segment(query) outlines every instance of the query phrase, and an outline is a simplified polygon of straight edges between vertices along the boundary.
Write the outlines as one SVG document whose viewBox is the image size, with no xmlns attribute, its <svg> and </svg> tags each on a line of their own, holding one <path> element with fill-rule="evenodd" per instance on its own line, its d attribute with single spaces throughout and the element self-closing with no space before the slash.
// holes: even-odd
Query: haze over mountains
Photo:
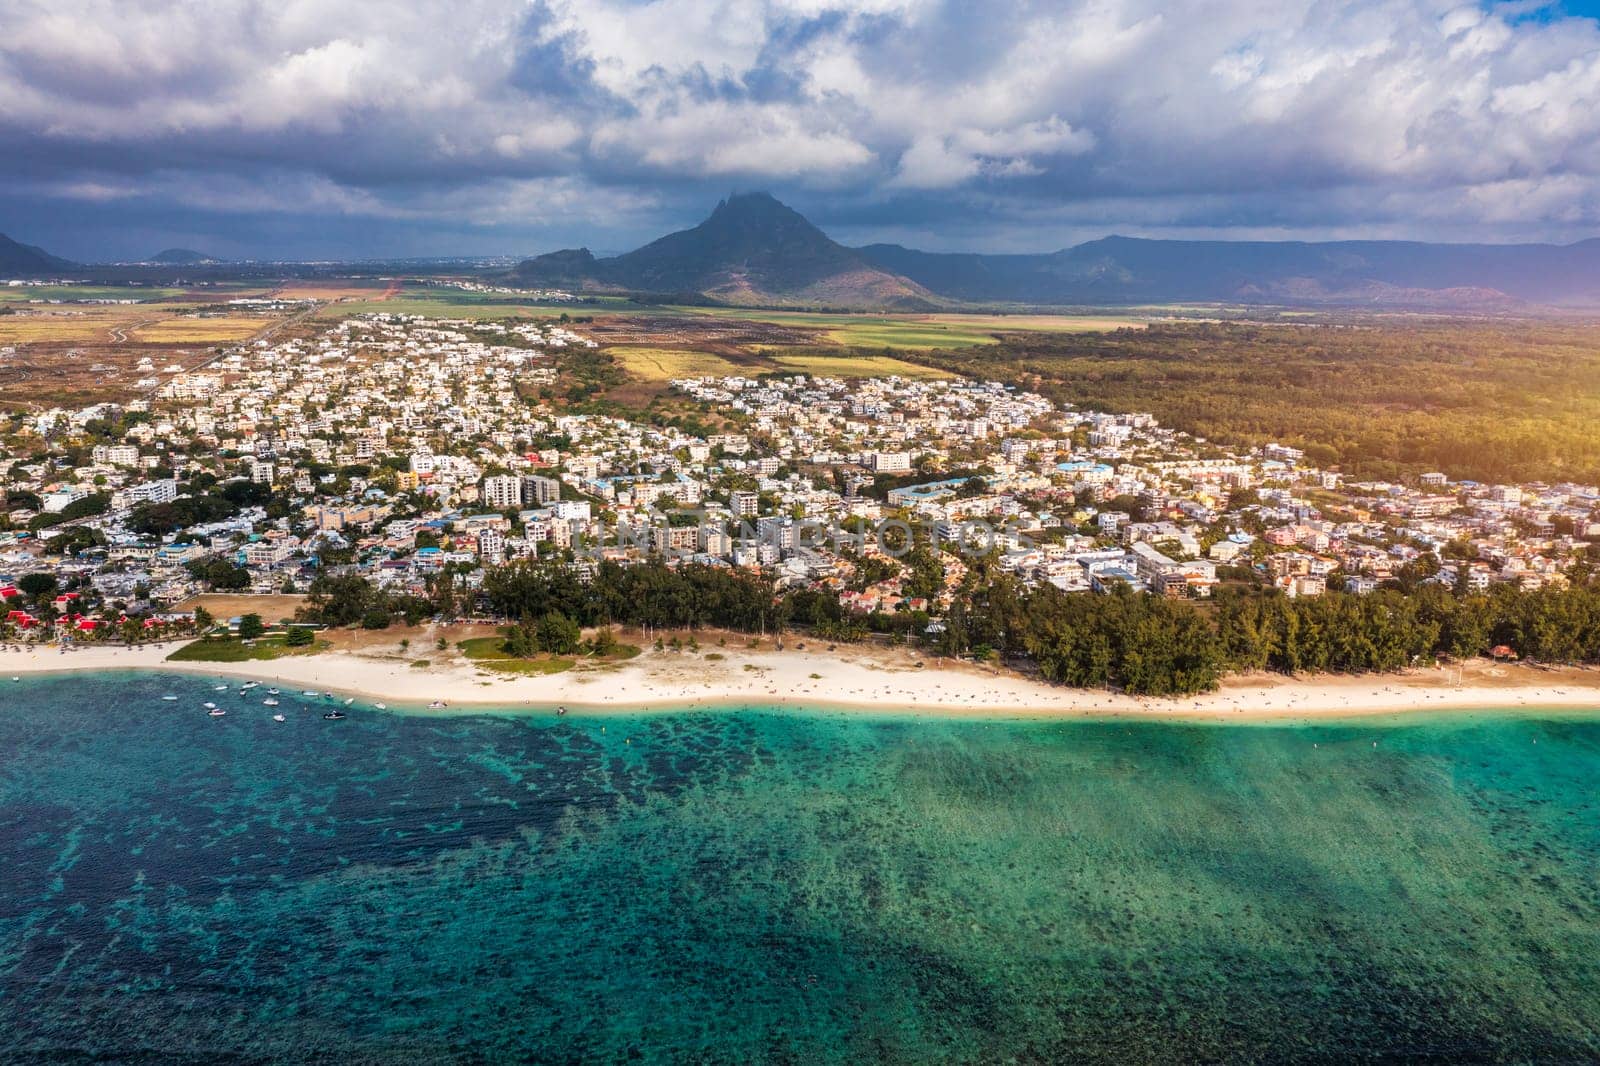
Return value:
<svg viewBox="0 0 1600 1066">
<path fill-rule="evenodd" d="M 1077 305 L 1160 304 L 1179 302 L 1477 311 L 1600 307 L 1600 238 L 1569 244 L 1436 244 L 1397 241 L 1263 242 L 1155 240 L 1113 236 L 1042 254 L 930 253 L 885 243 L 852 249 L 833 240 L 808 220 L 766 193 L 745 193 L 722 200 L 703 222 L 620 255 L 601 258 L 582 248 L 553 252 L 520 262 L 507 276 L 519 284 L 753 305 L 928 311 L 974 304 Z M 24 277 L 96 271 L 0 235 L 0 276 Z M 152 257 L 151 266 L 241 271 L 198 251 L 174 247 Z"/>
</svg>

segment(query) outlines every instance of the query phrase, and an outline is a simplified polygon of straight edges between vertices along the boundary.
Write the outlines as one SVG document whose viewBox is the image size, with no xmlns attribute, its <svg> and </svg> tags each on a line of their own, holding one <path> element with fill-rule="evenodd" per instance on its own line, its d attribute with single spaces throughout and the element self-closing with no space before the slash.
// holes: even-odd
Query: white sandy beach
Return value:
<svg viewBox="0 0 1600 1066">
<path fill-rule="evenodd" d="M 697 652 L 644 650 L 636 659 L 541 676 L 495 673 L 453 653 L 429 651 L 425 667 L 393 645 L 241 663 L 171 663 L 165 658 L 184 642 L 133 649 L 115 646 L 86 646 L 64 653 L 52 647 L 0 650 L 0 678 L 45 672 L 135 669 L 270 680 L 290 688 L 338 692 L 413 710 L 437 701 L 453 707 L 552 707 L 640 710 L 738 705 L 792 705 L 935 714 L 1084 715 L 1140 715 L 1234 719 L 1376 714 L 1449 709 L 1538 707 L 1600 710 L 1600 670 L 1544 670 L 1479 662 L 1394 675 L 1285 677 L 1256 675 L 1232 678 L 1215 692 L 1185 699 L 1141 699 L 1110 692 L 1052 686 L 1010 671 L 926 658 L 898 649 L 840 646 L 836 650 L 703 647 Z"/>
</svg>

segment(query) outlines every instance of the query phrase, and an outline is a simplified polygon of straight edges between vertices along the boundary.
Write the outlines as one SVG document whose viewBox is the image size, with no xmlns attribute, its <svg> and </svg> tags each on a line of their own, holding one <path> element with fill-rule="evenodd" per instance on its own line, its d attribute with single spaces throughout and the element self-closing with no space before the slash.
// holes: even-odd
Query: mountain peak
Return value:
<svg viewBox="0 0 1600 1066">
<path fill-rule="evenodd" d="M 75 267 L 75 263 L 52 255 L 40 248 L 19 243 L 0 233 L 0 276 L 45 274 Z"/>
<path fill-rule="evenodd" d="M 744 218 L 767 219 L 790 217 L 804 221 L 803 217 L 766 191 L 735 192 L 718 203 L 707 220 Z"/>
<path fill-rule="evenodd" d="M 795 302 L 831 306 L 931 305 L 928 294 L 916 285 L 870 265 L 860 254 L 835 242 L 803 216 L 765 192 L 736 193 L 718 203 L 709 216 L 694 227 L 673 233 L 615 258 L 586 261 L 576 252 L 555 253 L 521 263 L 516 274 L 527 279 L 569 283 L 579 274 L 586 285 L 655 293 L 701 293 L 728 302 L 749 304 Z"/>
</svg>

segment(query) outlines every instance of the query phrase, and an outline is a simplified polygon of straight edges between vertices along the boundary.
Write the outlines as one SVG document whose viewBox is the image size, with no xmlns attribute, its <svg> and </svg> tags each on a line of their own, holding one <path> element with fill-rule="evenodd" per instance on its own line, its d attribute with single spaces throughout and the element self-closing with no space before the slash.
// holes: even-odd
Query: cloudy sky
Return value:
<svg viewBox="0 0 1600 1066">
<path fill-rule="evenodd" d="M 790 0 L 378 0 L 0 1 L 0 232 L 77 259 L 138 258 L 172 245 L 250 257 L 533 253 L 581 243 L 613 252 L 698 220 L 728 190 L 769 189 L 847 243 L 888 240 L 934 249 L 1047 250 L 1101 235 L 1576 240 L 1600 234 L 1600 2 L 1461 4 L 1447 0 L 1064 0 L 1052 3 Z"/>
</svg>

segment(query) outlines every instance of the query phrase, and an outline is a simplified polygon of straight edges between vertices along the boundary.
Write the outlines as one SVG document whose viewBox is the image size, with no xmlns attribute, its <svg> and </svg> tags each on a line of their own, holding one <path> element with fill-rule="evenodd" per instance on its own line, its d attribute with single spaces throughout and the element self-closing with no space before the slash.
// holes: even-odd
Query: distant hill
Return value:
<svg viewBox="0 0 1600 1066">
<path fill-rule="evenodd" d="M 189 249 L 177 248 L 164 250 L 151 257 L 147 262 L 168 265 L 191 265 L 220 263 L 224 261 L 213 256 Z"/>
<path fill-rule="evenodd" d="M 524 283 L 603 291 L 703 296 L 730 304 L 795 304 L 917 310 L 962 303 L 1013 303 L 1047 305 L 1154 304 L 1188 301 L 1460 311 L 1501 311 L 1538 306 L 1600 307 L 1600 238 L 1567 245 L 1434 244 L 1402 241 L 1258 242 L 1154 240 L 1113 236 L 1043 254 L 930 253 L 882 243 L 854 249 L 838 244 L 796 212 L 762 192 L 726 199 L 700 224 L 616 257 L 598 258 L 585 248 L 559 251 L 521 262 L 511 273 Z"/>
<path fill-rule="evenodd" d="M 708 218 L 694 228 L 672 233 L 631 252 L 599 260 L 586 249 L 563 250 L 523 261 L 512 272 L 523 283 L 659 294 L 698 294 L 732 304 L 800 304 L 825 306 L 921 309 L 934 307 L 940 302 L 922 287 L 868 262 L 860 253 L 836 243 L 799 214 L 765 193 L 748 193 L 722 200 Z"/>
<path fill-rule="evenodd" d="M 895 245 L 873 245 L 858 250 L 869 263 L 909 279 L 942 296 L 964 301 L 1075 304 L 1199 301 L 1480 310 L 1502 310 L 1528 305 L 1600 306 L 1600 239 L 1568 245 L 1485 245 L 1376 241 L 1310 243 L 1147 240 L 1112 236 L 1051 253 L 1011 255 L 920 252 Z"/>
<path fill-rule="evenodd" d="M 0 233 L 0 276 L 33 276 L 51 274 L 75 268 L 79 265 L 52 255 L 37 247 L 19 243 Z"/>
</svg>

